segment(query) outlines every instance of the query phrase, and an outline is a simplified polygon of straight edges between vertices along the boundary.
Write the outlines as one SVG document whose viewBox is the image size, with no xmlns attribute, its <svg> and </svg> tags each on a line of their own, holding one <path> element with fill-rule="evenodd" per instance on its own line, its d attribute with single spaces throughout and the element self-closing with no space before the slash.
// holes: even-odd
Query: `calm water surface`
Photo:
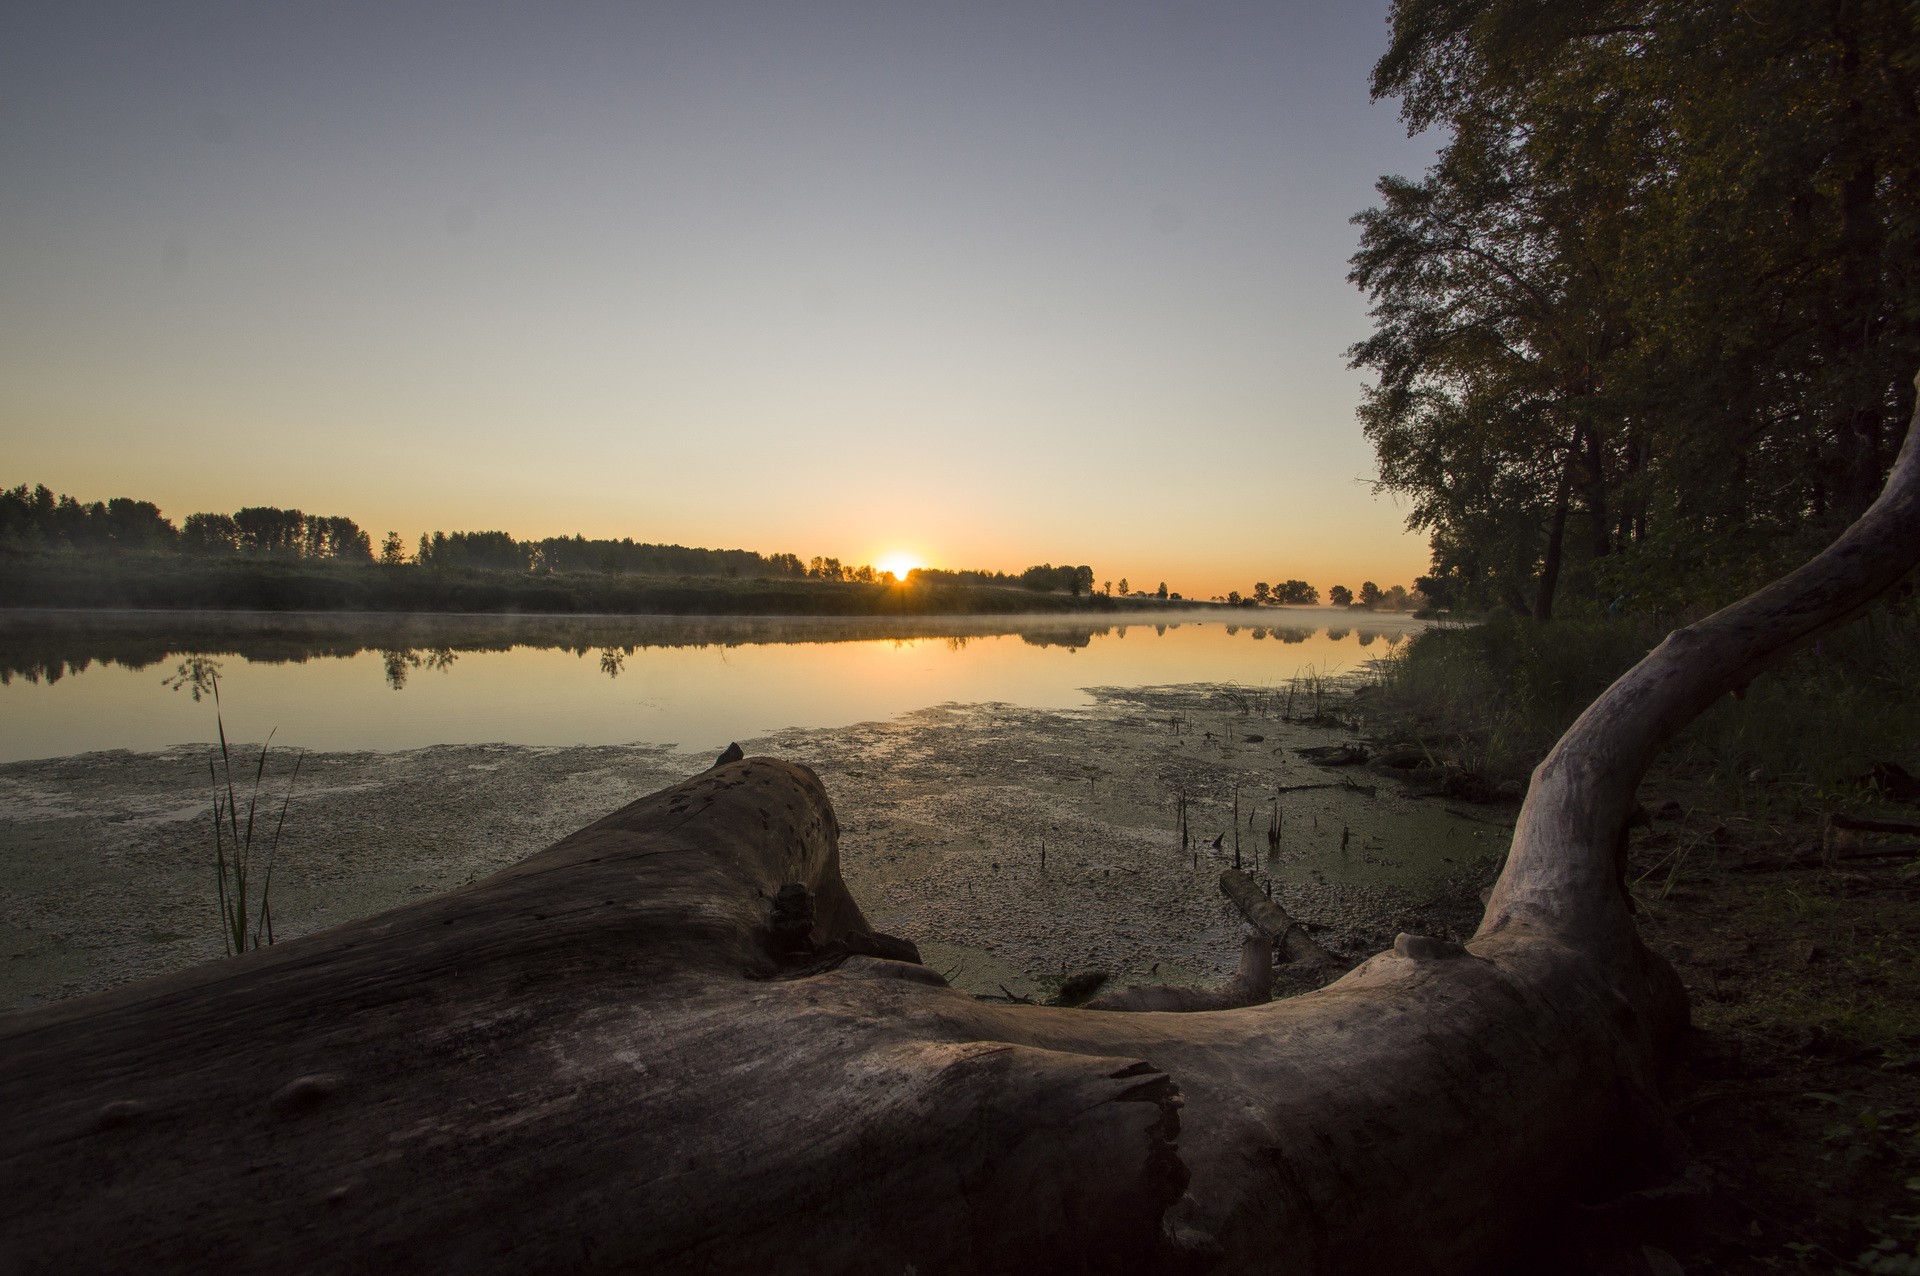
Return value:
<svg viewBox="0 0 1920 1276">
<path fill-rule="evenodd" d="M 1297 674 L 1354 672 L 1423 625 L 1407 617 L 1286 608 L 1224 618 L 1217 613 L 1142 615 L 892 619 L 276 615 L 251 613 L 0 613 L 0 762 L 109 749 L 148 750 L 212 738 L 213 706 L 168 683 L 196 661 L 217 670 L 229 738 L 256 741 L 275 729 L 275 744 L 319 750 L 397 750 L 444 743 L 584 744 L 657 743 L 706 750 L 787 727 L 815 728 L 879 719 L 940 703 L 1006 702 L 1038 708 L 1087 704 L 1086 689 L 1214 682 L 1284 688 Z"/>
</svg>

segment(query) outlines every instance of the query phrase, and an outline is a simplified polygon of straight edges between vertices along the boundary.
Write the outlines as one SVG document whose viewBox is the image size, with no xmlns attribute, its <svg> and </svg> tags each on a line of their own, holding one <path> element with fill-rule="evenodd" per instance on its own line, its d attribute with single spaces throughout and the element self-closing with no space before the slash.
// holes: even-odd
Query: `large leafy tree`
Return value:
<svg viewBox="0 0 1920 1276">
<path fill-rule="evenodd" d="M 1377 376 L 1361 415 L 1380 457 L 1382 483 L 1412 497 L 1412 523 L 1432 532 L 1436 574 L 1481 603 L 1504 601 L 1549 616 L 1565 565 L 1586 599 L 1631 593 L 1650 606 L 1697 594 L 1703 578 L 1732 590 L 1859 512 L 1885 475 L 1920 343 L 1920 10 L 1894 0 L 1746 0 L 1742 5 L 1585 0 L 1400 0 L 1393 9 L 1391 47 L 1375 69 L 1375 94 L 1398 96 L 1411 128 L 1443 127 L 1451 138 L 1424 181 L 1383 180 L 1381 206 L 1366 213 L 1352 277 L 1374 298 L 1376 333 L 1351 353 Z"/>
</svg>

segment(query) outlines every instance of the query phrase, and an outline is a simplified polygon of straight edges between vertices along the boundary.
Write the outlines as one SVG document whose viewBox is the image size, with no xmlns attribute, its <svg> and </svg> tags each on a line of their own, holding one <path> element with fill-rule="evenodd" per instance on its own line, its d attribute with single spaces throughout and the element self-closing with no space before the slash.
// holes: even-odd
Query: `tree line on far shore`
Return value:
<svg viewBox="0 0 1920 1276">
<path fill-rule="evenodd" d="M 371 536 L 351 518 L 268 506 L 245 507 L 231 514 L 200 512 L 188 515 L 177 527 L 153 502 L 124 497 L 88 503 L 36 484 L 0 489 L 0 553 L 154 554 L 207 559 L 250 557 L 282 561 L 518 573 L 706 577 L 869 584 L 897 584 L 892 573 L 830 557 L 705 548 L 579 536 L 521 540 L 502 530 L 422 533 L 412 552 L 397 532 L 387 532 L 376 549 Z M 1010 588 L 1085 596 L 1096 594 L 1093 568 L 1086 565 L 1055 565 L 1047 562 L 1017 572 L 915 568 L 906 584 Z M 1158 597 L 1169 597 L 1163 583 Z"/>
<path fill-rule="evenodd" d="M 1327 592 L 1328 605 L 1336 607 L 1358 606 L 1373 610 L 1395 612 L 1429 608 L 1433 601 L 1417 587 L 1412 590 L 1397 584 L 1384 589 L 1372 581 L 1364 581 L 1358 594 L 1343 584 L 1334 584 Z M 1276 584 L 1256 582 L 1251 593 L 1243 597 L 1237 590 L 1213 600 L 1237 606 L 1296 605 L 1318 605 L 1321 600 L 1320 590 L 1303 580 L 1291 579 Z"/>
<path fill-rule="evenodd" d="M 309 515 L 297 509 L 246 507 L 231 514 L 191 513 L 178 528 L 153 502 L 124 497 L 87 503 L 38 485 L 0 489 L 0 551 L 15 553 L 66 549 L 77 552 L 172 553 L 213 556 L 250 553 L 297 559 L 332 559 L 347 562 L 373 562 L 370 537 L 350 517 Z"/>
</svg>

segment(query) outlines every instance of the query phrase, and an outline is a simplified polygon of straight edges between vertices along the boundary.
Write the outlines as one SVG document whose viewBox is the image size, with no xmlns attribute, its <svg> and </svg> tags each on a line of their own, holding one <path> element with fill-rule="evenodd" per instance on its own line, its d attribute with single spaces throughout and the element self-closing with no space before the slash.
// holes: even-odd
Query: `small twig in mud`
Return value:
<svg viewBox="0 0 1920 1276">
<path fill-rule="evenodd" d="M 1276 794 L 1283 794 L 1313 790 L 1338 789 L 1360 793 L 1369 797 L 1377 796 L 1377 786 L 1357 784 L 1350 780 L 1344 780 L 1339 782 L 1323 782 L 1277 787 Z"/>
<path fill-rule="evenodd" d="M 1920 856 L 1920 844 L 1906 844 L 1875 847 L 1867 849 L 1826 853 L 1815 850 L 1803 855 L 1782 859 L 1756 859 L 1728 865 L 1728 871 L 1745 872 L 1765 872 L 1801 869 L 1815 869 L 1845 862 L 1911 858 Z"/>
<path fill-rule="evenodd" d="M 1234 851 L 1234 865 L 1237 870 L 1242 867 L 1241 854 L 1241 844 L 1239 820 L 1239 805 L 1240 785 L 1236 782 L 1233 794 L 1233 829 L 1235 834 Z"/>
<path fill-rule="evenodd" d="M 1008 1000 L 1020 1004 L 1031 1005 L 1035 1004 L 1031 998 L 1015 994 L 1006 988 L 1004 984 L 998 984 L 1001 990 Z"/>
</svg>

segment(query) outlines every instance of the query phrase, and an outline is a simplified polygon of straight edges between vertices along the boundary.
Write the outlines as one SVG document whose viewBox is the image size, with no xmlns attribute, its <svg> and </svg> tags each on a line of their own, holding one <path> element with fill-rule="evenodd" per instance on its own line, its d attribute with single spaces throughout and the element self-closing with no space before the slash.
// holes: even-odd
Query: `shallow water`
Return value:
<svg viewBox="0 0 1920 1276">
<path fill-rule="evenodd" d="M 108 749 L 152 750 L 213 737 L 213 705 L 173 682 L 185 664 L 217 669 L 228 736 L 314 750 L 404 750 L 438 744 L 501 743 L 548 746 L 648 743 L 705 751 L 772 731 L 887 719 L 933 704 L 999 702 L 1043 709 L 1088 705 L 1087 688 L 1224 682 L 1283 694 L 1296 676 L 1356 671 L 1422 625 L 1409 617 L 1288 608 L 1226 617 L 1218 613 L 1135 614 L 1121 621 L 1089 616 L 871 619 L 283 615 L 248 613 L 0 613 L 0 762 Z"/>
<path fill-rule="evenodd" d="M 299 936 L 487 876 L 620 805 L 702 769 L 728 740 L 813 766 L 840 812 L 845 877 L 875 924 L 921 942 L 929 961 L 969 992 L 1044 997 L 1067 968 L 1096 964 L 1120 981 L 1218 982 L 1233 969 L 1243 924 L 1216 888 L 1220 869 L 1242 859 L 1290 909 L 1351 955 L 1377 949 L 1398 928 L 1469 924 L 1473 893 L 1505 847 L 1504 818 L 1451 810 L 1379 776 L 1315 766 L 1295 750 L 1348 736 L 1344 729 L 1286 721 L 1312 712 L 1305 681 L 1359 670 L 1420 626 L 1406 618 L 1294 609 L 1245 619 L 1187 613 L 1103 623 L 1084 617 L 839 620 L 64 613 L 0 613 L 0 1009 L 71 996 L 219 956 L 205 821 L 213 703 L 168 686 L 183 665 L 216 661 L 228 736 L 256 742 L 277 726 L 266 791 L 291 794 L 273 908 L 281 937 Z M 1177 794 L 1189 799 L 1193 842 L 1182 847 L 1172 822 Z M 306 749 L 296 786 L 288 745 Z"/>
<path fill-rule="evenodd" d="M 1124 981 L 1218 983 L 1235 967 L 1243 924 L 1216 886 L 1221 869 L 1241 862 L 1330 947 L 1352 959 L 1384 947 L 1397 929 L 1470 931 L 1476 899 L 1506 844 L 1508 816 L 1419 798 L 1385 775 L 1316 766 L 1295 750 L 1346 737 L 1343 729 L 1290 723 L 1233 687 L 1101 692 L 1086 709 L 1020 709 L 1001 704 L 939 707 L 849 726 L 790 730 L 742 741 L 747 750 L 804 762 L 820 776 L 839 816 L 842 874 L 873 924 L 919 943 L 928 961 L 966 992 L 1044 997 L 1070 968 L 1095 965 Z M 291 754 L 272 754 L 263 785 L 270 798 L 291 795 L 272 886 L 276 934 L 289 939 L 488 877 L 609 811 L 706 768 L 713 757 L 656 746 L 543 747 L 469 743 L 412 750 L 306 753 L 295 784 Z M 220 956 L 208 814 L 208 749 L 199 746 L 0 763 L 0 1011 L 92 991 Z M 1181 843 L 1173 812 L 1178 794 L 1189 798 L 1190 843 Z M 250 775 L 256 752 L 240 748 L 236 766 Z"/>
</svg>

